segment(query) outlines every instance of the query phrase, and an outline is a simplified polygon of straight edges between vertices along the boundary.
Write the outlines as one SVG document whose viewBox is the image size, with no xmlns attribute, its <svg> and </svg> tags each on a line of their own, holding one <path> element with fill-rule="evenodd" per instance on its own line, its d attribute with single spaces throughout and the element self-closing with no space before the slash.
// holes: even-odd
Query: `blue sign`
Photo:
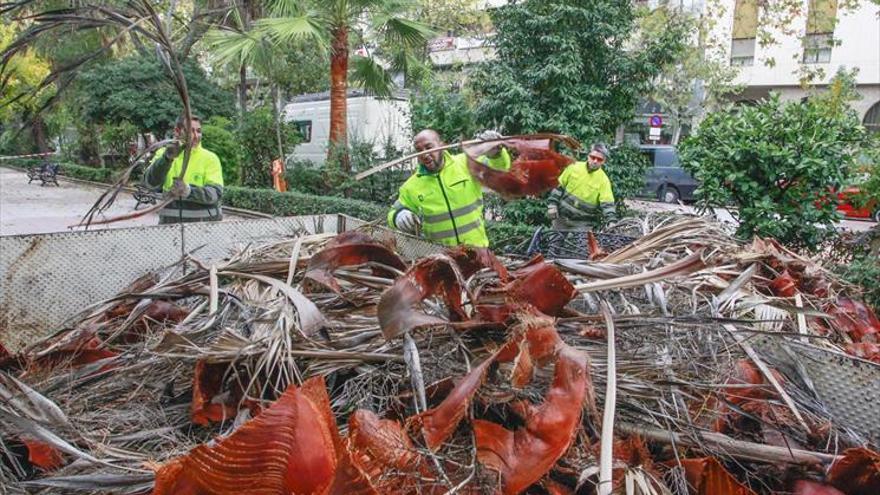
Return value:
<svg viewBox="0 0 880 495">
<path fill-rule="evenodd" d="M 661 116 L 659 115 L 652 115 L 649 120 L 650 126 L 653 127 L 661 127 L 663 122 Z"/>
</svg>

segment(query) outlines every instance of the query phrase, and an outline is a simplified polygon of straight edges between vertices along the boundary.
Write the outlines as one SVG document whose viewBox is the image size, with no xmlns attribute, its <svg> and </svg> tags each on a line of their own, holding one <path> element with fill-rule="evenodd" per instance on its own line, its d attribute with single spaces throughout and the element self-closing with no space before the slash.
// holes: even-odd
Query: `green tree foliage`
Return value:
<svg viewBox="0 0 880 495">
<path fill-rule="evenodd" d="M 410 99 L 410 121 L 413 134 L 427 128 L 435 129 L 446 141 L 454 141 L 462 137 L 471 138 L 479 129 L 468 90 L 447 83 L 426 81 L 422 88 L 412 93 Z"/>
<path fill-rule="evenodd" d="M 241 170 L 241 184 L 250 187 L 269 187 L 271 183 L 271 162 L 278 158 L 278 148 L 276 130 L 273 114 L 271 108 L 261 107 L 248 113 L 239 131 L 239 140 L 243 154 Z M 299 144 L 300 138 L 296 126 L 288 123 L 283 123 L 280 129 L 283 148 L 288 154 L 294 145 Z"/>
<path fill-rule="evenodd" d="M 129 146 L 136 141 L 139 132 L 138 127 L 126 120 L 116 123 L 110 123 L 104 126 L 100 135 L 100 140 L 103 145 L 103 149 L 107 151 L 114 165 L 121 166 L 127 165 L 127 158 L 129 151 Z"/>
<path fill-rule="evenodd" d="M 716 207 L 735 206 L 740 225 L 738 233 L 743 237 L 760 236 L 773 237 L 790 246 L 812 248 L 835 234 L 834 224 L 840 217 L 836 210 L 836 196 L 828 191 L 845 183 L 853 170 L 866 136 L 857 114 L 830 91 L 826 95 L 799 102 L 782 103 L 776 94 L 755 106 L 709 114 L 696 134 L 687 139 L 680 148 L 682 165 L 702 184 L 696 193 L 703 203 Z"/>
<path fill-rule="evenodd" d="M 346 113 L 348 80 L 380 96 L 389 96 L 394 88 L 392 74 L 398 72 L 409 73 L 412 66 L 419 65 L 417 55 L 432 32 L 424 25 L 407 17 L 414 10 L 415 4 L 409 0 L 376 0 L 363 2 L 298 0 L 279 0 L 271 3 L 268 16 L 255 22 L 253 28 L 240 30 L 226 29 L 215 31 L 208 38 L 218 59 L 228 62 L 237 60 L 241 63 L 255 61 L 266 43 L 285 49 L 292 43 L 306 41 L 317 48 L 329 49 L 330 117 L 328 160 L 333 160 L 336 153 L 345 173 L 351 170 L 346 153 L 348 136 Z M 353 55 L 353 42 L 375 48 L 367 51 L 366 56 Z M 377 54 L 390 63 L 388 70 L 376 57 Z"/>
<path fill-rule="evenodd" d="M 29 49 L 17 54 L 10 59 L 4 70 L 0 84 L 0 135 L 0 150 L 5 153 L 29 153 L 37 150 L 39 140 L 46 141 L 45 125 L 35 112 L 55 93 L 52 87 L 40 88 L 40 84 L 50 71 L 49 65 L 35 50 Z M 18 33 L 14 23 L 0 23 L 0 54 L 13 42 Z M 22 128 L 31 128 L 31 133 L 22 132 Z"/>
<path fill-rule="evenodd" d="M 226 185 L 236 185 L 241 183 L 241 173 L 243 150 L 238 138 L 235 133 L 235 127 L 232 121 L 224 117 L 215 116 L 204 122 L 202 126 L 202 143 L 205 148 L 217 154 L 220 160 L 223 172 L 224 181 Z"/>
<path fill-rule="evenodd" d="M 456 36 L 469 35 L 479 35 L 491 31 L 491 19 L 486 9 L 480 6 L 485 3 L 477 0 L 423 0 L 421 4 L 418 20 L 437 30 L 441 36 L 450 35 Z"/>
<path fill-rule="evenodd" d="M 162 135 L 172 128 L 182 110 L 182 106 L 168 75 L 155 56 L 132 56 L 107 62 L 81 73 L 77 87 L 85 119 L 96 124 L 113 123 L 129 121 L 143 131 L 149 131 Z M 232 95 L 210 82 L 195 62 L 186 62 L 183 66 L 194 114 L 207 118 L 214 115 L 231 116 L 234 111 L 234 100 Z"/>
<path fill-rule="evenodd" d="M 674 59 L 682 48 L 683 33 L 675 29 L 668 29 L 635 47 L 636 16 L 631 2 L 612 0 L 526 0 L 493 10 L 492 19 L 497 31 L 495 43 L 498 58 L 485 64 L 472 79 L 479 95 L 478 115 L 480 123 L 493 123 L 511 134 L 544 131 L 562 132 L 587 141 L 599 136 L 611 136 L 619 125 L 629 120 L 639 97 L 647 92 L 653 79 L 668 62 Z"/>
<path fill-rule="evenodd" d="M 310 46 L 304 41 L 294 41 L 288 48 L 283 50 L 280 60 L 273 61 L 280 69 L 273 71 L 273 77 L 283 92 L 289 95 L 297 95 L 320 92 L 329 90 L 330 82 L 327 67 L 329 63 L 327 53 Z"/>
<path fill-rule="evenodd" d="M 645 176 L 650 164 L 648 158 L 635 147 L 630 145 L 623 145 L 612 149 L 608 161 L 603 167 L 612 184 L 618 210 L 624 207 L 623 199 L 637 197 L 645 184 Z"/>
</svg>

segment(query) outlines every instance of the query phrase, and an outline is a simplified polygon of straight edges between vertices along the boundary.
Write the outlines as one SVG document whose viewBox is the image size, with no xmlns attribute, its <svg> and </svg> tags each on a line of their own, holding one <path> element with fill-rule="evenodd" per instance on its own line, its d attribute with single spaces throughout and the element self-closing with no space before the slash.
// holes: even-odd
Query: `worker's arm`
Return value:
<svg viewBox="0 0 880 495">
<path fill-rule="evenodd" d="M 599 195 L 598 202 L 603 214 L 603 217 L 606 222 L 614 220 L 616 217 L 616 210 L 615 199 L 613 193 L 612 185 L 607 175 L 604 175 L 604 180 Z"/>
<path fill-rule="evenodd" d="M 144 182 L 151 187 L 162 187 L 164 184 L 169 171 L 173 162 L 177 155 L 177 148 L 170 144 L 168 147 L 160 149 L 153 160 L 144 173 Z"/>
<path fill-rule="evenodd" d="M 190 194 L 185 198 L 189 201 L 209 206 L 214 206 L 218 205 L 222 196 L 224 183 L 222 174 L 222 170 L 219 158 L 213 156 L 206 167 L 205 186 L 194 186 L 190 185 Z"/>
<path fill-rule="evenodd" d="M 554 219 L 558 218 L 558 209 L 559 203 L 565 195 L 565 186 L 568 181 L 570 168 L 566 168 L 559 176 L 559 184 L 550 194 L 548 198 L 548 216 L 550 219 Z"/>
</svg>

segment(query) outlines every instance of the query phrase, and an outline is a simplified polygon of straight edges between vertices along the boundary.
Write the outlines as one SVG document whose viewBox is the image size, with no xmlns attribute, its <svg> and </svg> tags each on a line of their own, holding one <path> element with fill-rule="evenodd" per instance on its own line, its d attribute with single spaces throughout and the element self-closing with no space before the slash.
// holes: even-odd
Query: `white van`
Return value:
<svg viewBox="0 0 880 495">
<path fill-rule="evenodd" d="M 351 90 L 348 95 L 347 116 L 349 141 L 371 142 L 377 152 L 381 152 L 389 141 L 398 149 L 406 149 L 410 147 L 411 135 L 409 123 L 409 101 L 402 96 L 380 99 L 366 94 L 360 90 Z M 329 92 L 298 96 L 284 107 L 283 114 L 284 121 L 296 123 L 304 139 L 286 159 L 307 159 L 319 164 L 324 164 L 329 143 L 330 103 Z"/>
</svg>

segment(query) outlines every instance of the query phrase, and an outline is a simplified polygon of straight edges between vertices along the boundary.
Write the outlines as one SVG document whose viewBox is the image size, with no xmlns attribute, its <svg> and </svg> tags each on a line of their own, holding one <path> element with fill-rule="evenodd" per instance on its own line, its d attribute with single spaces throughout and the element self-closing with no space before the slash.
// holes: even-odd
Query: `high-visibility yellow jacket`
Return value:
<svg viewBox="0 0 880 495">
<path fill-rule="evenodd" d="M 553 190 L 547 203 L 557 205 L 559 216 L 564 219 L 577 222 L 588 222 L 597 225 L 614 217 L 615 211 L 615 201 L 610 180 L 603 170 L 589 171 L 585 162 L 574 162 L 563 171 L 559 178 L 559 186 Z"/>
<path fill-rule="evenodd" d="M 200 144 L 191 150 L 190 158 L 183 181 L 190 186 L 190 193 L 186 199 L 174 201 L 159 211 L 160 223 L 191 222 L 223 219 L 220 202 L 224 184 L 220 161 L 216 154 L 204 148 Z M 165 149 L 160 149 L 144 175 L 145 182 L 152 187 L 161 187 L 164 192 L 171 189 L 174 179 L 180 175 L 184 154 L 182 150 L 171 163 L 164 157 Z"/>
<path fill-rule="evenodd" d="M 390 227 L 397 228 L 396 217 L 403 209 L 409 209 L 422 220 L 422 235 L 429 240 L 448 246 L 465 245 L 480 247 L 487 247 L 489 243 L 484 224 L 482 190 L 480 185 L 471 175 L 467 166 L 467 157 L 463 154 L 453 155 L 444 151 L 443 156 L 443 167 L 438 173 L 430 173 L 420 167 L 399 189 L 399 196 L 389 212 L 387 220 Z"/>
</svg>

